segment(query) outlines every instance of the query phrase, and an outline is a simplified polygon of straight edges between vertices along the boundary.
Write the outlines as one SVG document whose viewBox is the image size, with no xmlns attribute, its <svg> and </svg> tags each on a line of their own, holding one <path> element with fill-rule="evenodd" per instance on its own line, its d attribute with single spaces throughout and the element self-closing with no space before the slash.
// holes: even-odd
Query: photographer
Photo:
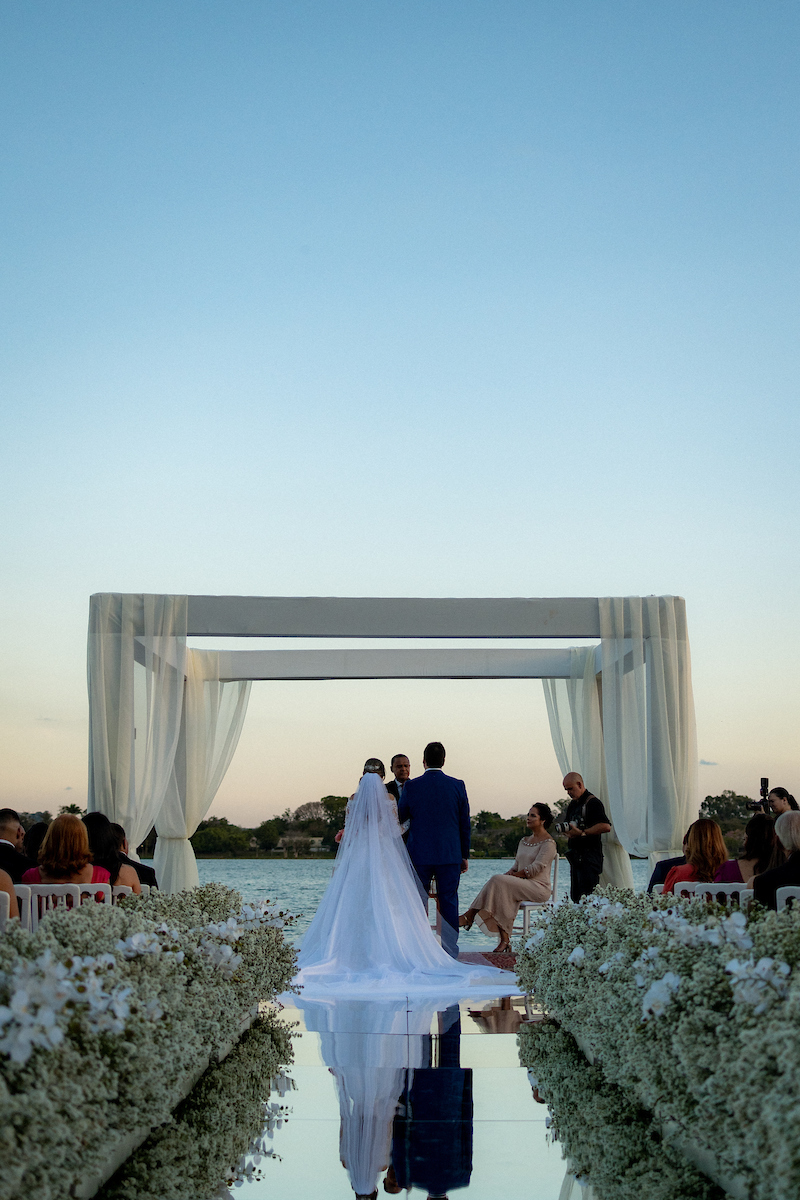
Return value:
<svg viewBox="0 0 800 1200">
<path fill-rule="evenodd" d="M 611 827 L 601 801 L 586 789 L 581 775 L 571 771 L 564 778 L 563 787 L 571 799 L 563 821 L 567 827 L 564 831 L 568 840 L 567 857 L 570 864 L 571 877 L 570 896 L 576 902 L 596 889 L 603 867 L 602 834 L 610 831 Z"/>
</svg>

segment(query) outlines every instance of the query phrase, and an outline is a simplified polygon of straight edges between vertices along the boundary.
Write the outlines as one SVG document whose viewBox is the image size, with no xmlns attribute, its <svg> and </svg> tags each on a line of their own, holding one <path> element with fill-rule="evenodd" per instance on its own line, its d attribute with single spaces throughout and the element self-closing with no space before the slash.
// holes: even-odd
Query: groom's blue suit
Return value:
<svg viewBox="0 0 800 1200">
<path fill-rule="evenodd" d="M 432 879 L 436 879 L 440 913 L 442 918 L 442 945 L 453 957 L 457 957 L 458 921 L 458 888 L 462 861 L 469 858 L 470 838 L 469 804 L 464 782 L 447 775 L 440 769 L 428 768 L 423 775 L 407 781 L 398 809 L 400 823 L 411 819 L 407 848 L 413 864 L 424 887 L 429 890 Z"/>
</svg>

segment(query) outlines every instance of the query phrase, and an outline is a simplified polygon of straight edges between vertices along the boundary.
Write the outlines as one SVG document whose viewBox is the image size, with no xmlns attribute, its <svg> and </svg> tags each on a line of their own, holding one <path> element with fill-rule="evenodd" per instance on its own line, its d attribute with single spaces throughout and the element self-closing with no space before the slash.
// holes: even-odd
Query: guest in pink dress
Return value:
<svg viewBox="0 0 800 1200">
<path fill-rule="evenodd" d="M 670 869 L 664 884 L 664 894 L 675 892 L 680 895 L 679 883 L 684 882 L 711 882 L 715 880 L 716 874 L 727 858 L 727 851 L 720 827 L 716 821 L 706 818 L 701 818 L 693 823 L 688 830 L 685 848 L 687 863 Z"/>
<path fill-rule="evenodd" d="M 745 827 L 745 838 L 740 857 L 724 863 L 715 876 L 715 882 L 726 883 L 744 883 L 751 888 L 754 877 L 779 864 L 783 859 L 775 833 L 773 818 L 765 813 L 756 813 Z"/>
<path fill-rule="evenodd" d="M 105 868 L 93 866 L 86 827 L 76 815 L 62 814 L 51 823 L 39 851 L 39 865 L 26 871 L 22 877 L 22 882 L 32 884 L 73 884 L 110 883 L 110 874 Z"/>
</svg>

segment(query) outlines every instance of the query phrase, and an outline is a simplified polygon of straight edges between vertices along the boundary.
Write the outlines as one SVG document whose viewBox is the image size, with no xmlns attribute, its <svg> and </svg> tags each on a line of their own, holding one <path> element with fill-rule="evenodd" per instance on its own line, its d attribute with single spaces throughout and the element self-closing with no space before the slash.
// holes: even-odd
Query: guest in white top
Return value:
<svg viewBox="0 0 800 1200">
<path fill-rule="evenodd" d="M 544 902 L 551 898 L 550 868 L 557 851 L 555 840 L 546 832 L 554 818 L 548 805 L 541 803 L 532 806 L 526 818 L 529 833 L 519 843 L 514 864 L 507 873 L 492 876 L 464 914 L 459 919 L 460 926 L 470 928 L 475 920 L 485 932 L 498 935 L 500 941 L 494 952 L 506 952 L 510 947 L 510 936 L 519 907 L 523 901 Z"/>
</svg>

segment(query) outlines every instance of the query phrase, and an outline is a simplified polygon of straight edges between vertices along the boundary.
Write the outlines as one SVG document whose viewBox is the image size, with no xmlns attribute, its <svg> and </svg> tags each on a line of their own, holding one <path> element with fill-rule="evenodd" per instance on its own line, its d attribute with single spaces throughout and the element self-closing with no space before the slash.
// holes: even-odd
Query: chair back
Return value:
<svg viewBox="0 0 800 1200">
<path fill-rule="evenodd" d="M 81 903 L 85 902 L 90 897 L 98 902 L 110 905 L 112 902 L 112 886 L 107 883 L 93 883 L 76 885 L 80 888 Z"/>
<path fill-rule="evenodd" d="M 140 882 L 141 894 L 143 896 L 150 896 L 151 886 Z"/>
<path fill-rule="evenodd" d="M 787 901 L 800 900 L 800 887 L 794 886 L 786 886 L 778 888 L 776 892 L 776 906 L 778 911 L 783 910 L 787 905 Z"/>
<path fill-rule="evenodd" d="M 112 888 L 112 900 L 115 904 L 121 897 L 133 894 L 133 888 L 127 885 L 114 885 Z"/>
<path fill-rule="evenodd" d="M 558 899 L 557 895 L 559 866 L 559 855 L 555 854 L 551 867 L 551 894 L 548 900 L 539 902 L 529 901 L 523 901 L 520 905 L 520 911 L 522 915 L 522 923 L 521 930 L 516 926 L 512 932 L 521 934 L 526 940 L 530 935 L 530 921 L 532 912 L 549 907 L 557 903 Z"/>
<path fill-rule="evenodd" d="M 81 886 L 77 884 L 30 884 L 31 902 L 31 931 L 35 932 L 43 916 L 57 907 L 77 907 L 81 901 Z M 67 903 L 68 899 L 72 901 L 71 905 Z"/>
<path fill-rule="evenodd" d="M 31 885 L 15 884 L 14 888 L 18 903 L 20 924 L 23 929 L 31 930 Z"/>
<path fill-rule="evenodd" d="M 651 892 L 652 895 L 659 895 L 663 894 L 664 888 L 664 883 L 659 883 L 661 884 L 656 884 L 652 887 Z"/>
<path fill-rule="evenodd" d="M 693 899 L 696 886 L 698 886 L 696 882 L 683 881 L 679 881 L 674 884 L 673 893 L 677 898 L 686 898 Z"/>
<path fill-rule="evenodd" d="M 753 891 L 743 883 L 712 883 L 698 882 L 694 884 L 694 896 L 717 902 L 729 908 L 735 904 L 742 908 L 748 907 L 753 897 Z"/>
<path fill-rule="evenodd" d="M 8 893 L 4 891 L 0 891 L 0 933 L 4 933 L 6 928 L 7 923 L 10 917 L 10 897 Z"/>
</svg>

